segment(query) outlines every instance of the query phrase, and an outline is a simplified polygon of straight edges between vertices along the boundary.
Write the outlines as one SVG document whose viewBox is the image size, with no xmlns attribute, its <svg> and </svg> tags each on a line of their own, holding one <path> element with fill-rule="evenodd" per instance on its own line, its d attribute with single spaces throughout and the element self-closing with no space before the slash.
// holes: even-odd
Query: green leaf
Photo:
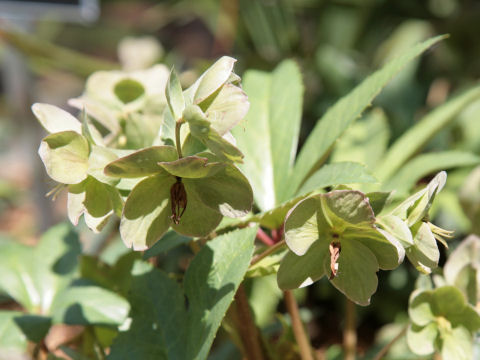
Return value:
<svg viewBox="0 0 480 360">
<path fill-rule="evenodd" d="M 365 166 L 354 162 L 341 162 L 337 163 L 327 164 L 323 166 L 310 177 L 308 179 L 301 187 L 298 191 L 296 195 L 305 194 L 317 189 L 343 184 L 376 183 L 377 181 L 367 170 Z"/>
<path fill-rule="evenodd" d="M 174 68 L 172 67 L 167 83 L 165 91 L 166 96 L 168 105 L 175 121 L 182 117 L 182 114 L 185 107 L 185 101 L 183 95 L 181 84 L 179 80 L 176 72 Z"/>
<path fill-rule="evenodd" d="M 120 232 L 123 240 L 126 246 L 135 250 L 145 250 L 154 244 L 167 230 L 171 223 L 170 217 L 171 213 L 170 202 L 170 188 L 176 181 L 174 177 L 167 174 L 151 176 L 143 180 L 135 186 L 126 200 L 120 226 Z"/>
<path fill-rule="evenodd" d="M 132 102 L 140 97 L 145 94 L 145 89 L 141 83 L 133 79 L 123 79 L 115 84 L 113 90 L 115 94 L 120 101 L 125 104 Z"/>
<path fill-rule="evenodd" d="M 160 174 L 164 173 L 163 169 L 157 164 L 160 162 L 177 160 L 178 156 L 176 150 L 173 146 L 155 146 L 140 150 L 130 155 L 118 159 L 110 163 L 106 166 L 104 171 L 107 176 L 116 177 L 132 178 L 148 176 L 155 174 Z"/>
<path fill-rule="evenodd" d="M 212 127 L 222 136 L 230 130 L 242 120 L 248 112 L 249 106 L 247 95 L 238 87 L 231 84 L 225 84 L 205 112 L 206 117 L 210 122 Z"/>
<path fill-rule="evenodd" d="M 50 317 L 46 316 L 33 315 L 25 314 L 20 314 L 14 318 L 16 324 L 21 330 L 28 340 L 35 343 L 39 343 L 45 338 L 47 334 L 50 329 L 52 321 Z"/>
<path fill-rule="evenodd" d="M 32 110 L 37 119 L 46 130 L 50 133 L 55 133 L 67 131 L 73 131 L 77 133 L 81 134 L 81 124 L 76 118 L 66 111 L 53 105 L 46 104 L 42 103 L 36 103 L 32 105 Z"/>
<path fill-rule="evenodd" d="M 146 360 L 163 359 L 206 359 L 217 330 L 249 265 L 253 252 L 255 235 L 258 228 L 254 227 L 239 230 L 224 234 L 208 242 L 195 257 L 186 272 L 184 279 L 184 292 L 177 282 L 158 269 L 137 266 L 134 270 L 130 300 L 132 307 L 130 315 L 132 322 L 127 332 L 121 332 L 114 342 L 108 359 L 113 360 L 137 358 Z M 184 306 L 187 300 L 188 307 Z"/>
<path fill-rule="evenodd" d="M 90 285 L 78 286 L 73 285 L 67 288 L 58 296 L 53 304 L 53 321 L 56 323 L 61 323 L 73 325 L 120 325 L 125 321 L 130 309 L 129 302 L 118 295 L 110 291 L 97 286 Z"/>
<path fill-rule="evenodd" d="M 425 327 L 416 326 L 414 323 L 410 325 L 407 331 L 407 343 L 411 351 L 418 355 L 428 355 L 432 354 L 435 350 L 434 344 L 436 337 L 437 339 L 438 331 L 436 325 L 433 323 Z"/>
<path fill-rule="evenodd" d="M 39 148 L 38 153 L 44 164 L 48 175 L 54 180 L 60 183 L 69 184 L 75 184 L 80 182 L 86 178 L 88 168 L 89 146 L 87 140 L 81 135 L 73 131 L 66 131 L 49 135 L 43 139 Z"/>
<path fill-rule="evenodd" d="M 174 161 L 166 162 L 159 162 L 158 165 L 164 169 L 169 173 L 175 176 L 186 178 L 203 178 L 208 177 L 214 175 L 226 166 L 224 163 L 216 162 L 209 162 L 208 158 L 197 156 L 189 156 Z"/>
<path fill-rule="evenodd" d="M 21 329 L 15 321 L 15 318 L 20 317 L 24 314 L 18 311 L 4 311 L 0 311 L 0 360 L 6 360 L 22 358 L 26 355 L 28 342 L 27 338 Z"/>
<path fill-rule="evenodd" d="M 392 178 L 382 186 L 383 189 L 392 190 L 396 190 L 396 192 L 401 194 L 406 193 L 416 184 L 418 180 L 436 171 L 459 167 L 477 165 L 480 161 L 480 157 L 470 153 L 455 151 L 443 151 L 445 152 L 430 153 L 417 156 L 400 168 Z"/>
<path fill-rule="evenodd" d="M 233 165 L 228 165 L 220 168 L 214 175 L 197 179 L 183 179 L 186 188 L 194 190 L 198 197 L 205 205 L 227 217 L 241 217 L 246 215 L 251 211 L 253 199 L 252 190 L 248 181 L 244 175 Z"/>
<path fill-rule="evenodd" d="M 467 105 L 480 97 L 480 87 L 477 86 L 452 99 L 435 109 L 418 122 L 400 137 L 396 140 L 375 170 L 375 173 L 382 182 L 391 178 L 405 162 L 422 149 L 427 144 L 430 139 L 453 120 L 459 112 L 463 110 Z"/>
<path fill-rule="evenodd" d="M 256 71 L 247 71 L 244 78 L 243 87 L 249 97 L 250 109 L 245 119 L 245 126 L 232 130 L 238 145 L 245 153 L 248 160 L 241 167 L 252 185 L 254 191 L 256 203 L 262 211 L 272 210 L 276 205 L 290 199 L 287 195 L 290 184 L 285 178 L 293 172 L 293 164 L 297 148 L 301 118 L 303 89 L 302 78 L 297 65 L 291 59 L 283 62 L 271 73 Z"/>
<path fill-rule="evenodd" d="M 171 249 L 176 247 L 180 245 L 186 244 L 192 240 L 191 238 L 182 235 L 170 229 L 162 238 L 144 253 L 143 259 L 148 259 L 152 257 L 157 256 L 163 253 L 165 253 Z"/>
<path fill-rule="evenodd" d="M 35 314 L 49 314 L 56 296 L 69 284 L 78 271 L 78 256 L 82 253 L 77 235 L 68 224 L 61 224 L 52 228 L 43 235 L 38 245 L 34 249 L 14 242 L 5 242 L 0 244 L 0 288 L 19 303 L 28 311 Z"/>
<path fill-rule="evenodd" d="M 375 108 L 351 125 L 340 138 L 337 142 L 330 158 L 330 162 L 334 163 L 347 161 L 360 163 L 365 165 L 370 171 L 374 169 L 376 164 L 381 158 L 387 148 L 390 135 L 389 125 L 385 114 L 380 108 Z"/>
<path fill-rule="evenodd" d="M 355 119 L 359 117 L 364 110 L 388 82 L 411 61 L 433 45 L 446 37 L 444 36 L 437 36 L 415 46 L 401 56 L 392 60 L 381 69 L 377 71 L 366 79 L 351 92 L 337 102 L 327 112 L 319 121 L 307 139 L 299 154 L 289 183 L 292 188 L 292 192 L 295 192 L 310 173 L 317 169 L 318 165 L 324 161 L 335 141 Z"/>
</svg>

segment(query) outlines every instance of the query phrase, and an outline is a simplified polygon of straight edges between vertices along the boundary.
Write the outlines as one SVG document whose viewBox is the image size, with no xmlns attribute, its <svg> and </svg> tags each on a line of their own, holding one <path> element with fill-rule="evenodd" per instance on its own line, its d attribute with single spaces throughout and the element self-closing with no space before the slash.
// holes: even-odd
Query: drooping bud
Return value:
<svg viewBox="0 0 480 360">
<path fill-rule="evenodd" d="M 179 224 L 180 220 L 186 209 L 187 203 L 187 196 L 184 185 L 182 182 L 180 177 L 177 177 L 177 180 L 175 184 L 173 184 L 170 190 L 171 198 L 171 209 L 172 213 L 171 217 L 170 217 L 175 224 Z"/>
</svg>

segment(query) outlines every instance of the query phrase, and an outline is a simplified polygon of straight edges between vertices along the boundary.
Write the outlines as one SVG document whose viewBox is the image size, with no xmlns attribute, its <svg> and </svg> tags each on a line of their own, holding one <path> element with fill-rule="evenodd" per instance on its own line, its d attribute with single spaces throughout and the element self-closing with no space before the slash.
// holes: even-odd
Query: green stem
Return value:
<svg viewBox="0 0 480 360">
<path fill-rule="evenodd" d="M 269 247 L 262 253 L 258 255 L 254 258 L 252 260 L 250 266 L 252 266 L 254 265 L 267 256 L 275 252 L 276 252 L 285 246 L 286 244 L 285 240 L 281 240 L 283 241 L 280 241 L 274 245 Z"/>
<path fill-rule="evenodd" d="M 176 122 L 175 133 L 176 147 L 179 159 L 183 157 L 181 147 L 180 135 L 180 131 L 181 127 L 184 122 L 183 119 L 181 119 Z"/>
<path fill-rule="evenodd" d="M 347 360 L 355 360 L 356 356 L 357 339 L 356 326 L 356 313 L 355 304 L 350 300 L 346 298 L 345 326 L 343 333 L 344 359 Z"/>
<path fill-rule="evenodd" d="M 306 334 L 301 320 L 299 314 L 298 305 L 294 297 L 292 292 L 287 290 L 288 291 L 284 291 L 284 297 L 285 303 L 291 319 L 293 332 L 297 343 L 299 347 L 301 358 L 303 360 L 313 360 L 313 357 L 309 340 Z"/>
<path fill-rule="evenodd" d="M 408 324 L 404 326 L 404 327 L 395 337 L 380 350 L 375 357 L 374 360 L 379 360 L 383 359 L 393 345 L 400 339 L 405 335 L 408 328 Z"/>
</svg>

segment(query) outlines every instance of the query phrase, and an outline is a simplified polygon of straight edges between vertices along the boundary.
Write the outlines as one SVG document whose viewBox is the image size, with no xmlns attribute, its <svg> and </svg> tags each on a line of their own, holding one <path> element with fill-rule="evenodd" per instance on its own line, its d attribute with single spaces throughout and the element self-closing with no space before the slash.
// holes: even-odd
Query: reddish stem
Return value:
<svg viewBox="0 0 480 360">
<path fill-rule="evenodd" d="M 257 232 L 256 238 L 265 244 L 265 245 L 270 246 L 274 245 L 275 243 L 273 239 L 260 228 L 259 228 Z"/>
</svg>

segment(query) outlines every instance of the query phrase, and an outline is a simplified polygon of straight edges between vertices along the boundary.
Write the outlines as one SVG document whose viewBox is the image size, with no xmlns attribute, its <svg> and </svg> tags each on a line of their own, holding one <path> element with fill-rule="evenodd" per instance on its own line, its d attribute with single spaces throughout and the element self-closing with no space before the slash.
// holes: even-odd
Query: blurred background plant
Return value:
<svg viewBox="0 0 480 360">
<path fill-rule="evenodd" d="M 54 185 L 46 176 L 36 153 L 37 147 L 44 134 L 30 112 L 30 105 L 35 102 L 46 102 L 65 108 L 68 99 L 81 95 L 86 77 L 99 69 L 140 70 L 160 62 L 177 69 L 185 88 L 215 59 L 222 55 L 230 55 L 238 59 L 236 72 L 242 74 L 245 69 L 273 70 L 283 59 L 293 59 L 300 65 L 305 86 L 302 124 L 299 147 L 327 108 L 385 62 L 414 44 L 435 34 L 450 33 L 450 38 L 403 70 L 374 101 L 372 110 L 339 140 L 332 158 L 375 164 L 388 146 L 432 109 L 478 81 L 480 74 L 480 44 L 478 38 L 480 4 L 474 0 L 385 1 L 331 0 L 223 0 L 185 1 L 101 1 L 99 19 L 73 22 L 54 12 L 47 12 L 34 20 L 14 19 L 0 14 L 0 61 L 3 67 L 0 101 L 0 232 L 23 244 L 35 244 L 43 231 L 66 218 L 65 194 L 60 194 L 55 203 L 44 197 Z M 417 273 L 410 264 L 405 263 L 393 272 L 379 273 L 381 286 L 368 307 L 358 309 L 357 318 L 360 353 L 369 358 L 400 331 L 407 318 L 407 304 Z M 440 227 L 455 230 L 455 238 L 450 244 L 450 252 L 467 234 L 480 233 L 480 169 L 471 165 L 449 171 L 447 185 L 439 195 L 432 213 Z M 308 288 L 296 291 L 304 320 L 319 356 L 330 359 L 341 358 L 343 299 L 325 280 Z M 249 279 L 246 286 L 257 323 L 271 339 L 276 339 L 277 349 L 284 349 L 285 358 L 297 358 L 291 331 L 281 331 L 290 327 L 274 276 Z M 426 151 L 459 150 L 480 155 L 480 101 L 475 101 L 445 126 L 425 146 Z M 112 266 L 125 251 L 112 223 L 100 234 L 91 234 L 82 223 L 78 229 L 84 253 L 101 257 Z M 180 246 L 164 254 L 168 249 L 153 249 L 146 257 L 152 256 L 163 268 L 171 270 L 185 269 L 191 255 L 187 247 Z M 212 359 L 234 358 L 240 356 L 224 332 L 220 332 L 214 344 Z M 390 350 L 389 359 L 406 359 L 409 352 L 403 339 Z M 19 309 L 18 303 L 3 295 L 0 307 L 4 309 Z M 418 184 L 426 184 L 431 177 L 425 176 Z M 455 160 L 445 166 L 455 168 Z M 440 265 L 446 260 L 443 252 Z M 417 184 L 411 184 L 406 193 Z"/>
</svg>

